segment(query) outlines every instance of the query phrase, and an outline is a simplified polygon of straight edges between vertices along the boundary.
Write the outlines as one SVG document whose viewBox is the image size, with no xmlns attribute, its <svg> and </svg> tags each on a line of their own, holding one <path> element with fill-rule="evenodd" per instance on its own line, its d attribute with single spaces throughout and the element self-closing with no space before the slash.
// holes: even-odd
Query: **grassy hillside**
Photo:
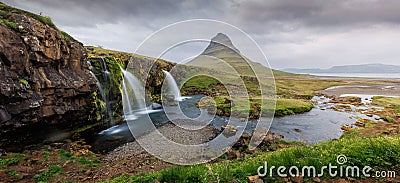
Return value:
<svg viewBox="0 0 400 183">
<path fill-rule="evenodd" d="M 5 25 L 12 29 L 17 30 L 19 29 L 16 23 L 16 21 L 11 18 L 13 13 L 14 14 L 22 14 L 35 19 L 59 31 L 63 39 L 80 43 L 80 42 L 75 39 L 67 33 L 63 31 L 58 29 L 49 17 L 47 17 L 39 15 L 26 11 L 19 9 L 14 8 L 6 5 L 1 2 L 0 3 L 0 23 Z"/>
</svg>

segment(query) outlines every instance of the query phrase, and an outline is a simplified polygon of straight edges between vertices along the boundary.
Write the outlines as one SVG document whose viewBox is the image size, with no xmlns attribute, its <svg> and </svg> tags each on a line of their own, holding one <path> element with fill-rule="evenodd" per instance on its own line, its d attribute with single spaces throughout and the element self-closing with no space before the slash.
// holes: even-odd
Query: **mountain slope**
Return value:
<svg viewBox="0 0 400 183">
<path fill-rule="evenodd" d="M 271 72 L 277 75 L 294 75 L 285 72 L 274 70 L 264 66 L 261 64 L 250 60 L 240 53 L 240 52 L 234 45 L 228 36 L 222 33 L 218 33 L 216 36 L 211 39 L 210 43 L 206 49 L 197 57 L 186 64 L 201 67 L 206 67 L 210 69 L 227 72 L 232 72 L 227 67 L 227 62 L 236 71 L 242 76 L 249 76 L 254 77 L 256 72 L 259 77 L 269 77 L 273 74 Z"/>
</svg>

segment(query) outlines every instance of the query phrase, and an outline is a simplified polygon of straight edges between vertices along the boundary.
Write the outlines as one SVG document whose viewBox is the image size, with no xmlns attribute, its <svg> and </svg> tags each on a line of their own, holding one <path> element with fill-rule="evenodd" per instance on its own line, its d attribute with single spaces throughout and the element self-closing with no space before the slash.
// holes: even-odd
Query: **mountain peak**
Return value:
<svg viewBox="0 0 400 183">
<path fill-rule="evenodd" d="M 220 51 L 224 51 L 240 53 L 240 52 L 233 44 L 230 38 L 226 35 L 222 33 L 219 33 L 211 39 L 210 43 L 207 48 L 203 51 L 202 55 L 211 55 L 217 51 L 220 52 Z"/>
<path fill-rule="evenodd" d="M 215 42 L 223 44 L 227 46 L 233 46 L 232 42 L 228 36 L 222 33 L 219 33 L 211 39 L 211 42 Z"/>
</svg>

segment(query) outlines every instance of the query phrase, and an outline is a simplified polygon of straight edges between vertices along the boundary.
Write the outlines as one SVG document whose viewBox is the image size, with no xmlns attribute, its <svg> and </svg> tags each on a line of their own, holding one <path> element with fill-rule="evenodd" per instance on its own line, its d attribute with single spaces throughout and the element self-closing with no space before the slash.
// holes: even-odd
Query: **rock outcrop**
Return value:
<svg viewBox="0 0 400 183">
<path fill-rule="evenodd" d="M 47 24 L 31 14 L 24 13 L 23 11 L 10 11 L 10 7 L 1 6 L 2 19 L 7 20 L 11 25 L 0 22 L 0 117 L 0 134 L 19 127 L 33 124 L 39 122 L 46 124 L 60 124 L 66 122 L 69 124 L 78 124 L 88 112 L 91 101 L 91 94 L 96 90 L 95 85 L 95 81 L 90 75 L 86 61 L 87 54 L 83 46 L 79 43 L 73 40 L 68 40 L 65 35 L 51 24 Z"/>
</svg>

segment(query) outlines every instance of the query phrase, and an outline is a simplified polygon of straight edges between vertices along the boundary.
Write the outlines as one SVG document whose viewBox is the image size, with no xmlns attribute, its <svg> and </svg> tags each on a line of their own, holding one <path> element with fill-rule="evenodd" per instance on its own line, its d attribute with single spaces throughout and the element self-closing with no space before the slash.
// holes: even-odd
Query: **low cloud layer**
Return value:
<svg viewBox="0 0 400 183">
<path fill-rule="evenodd" d="M 153 1 L 120 0 L 116 1 L 100 0 L 34 0 L 2 0 L 6 4 L 51 17 L 56 25 L 88 45 L 100 45 L 106 48 L 127 51 L 132 51 L 148 36 L 155 31 L 174 22 L 197 18 L 216 19 L 235 25 L 246 32 L 257 41 L 267 56 L 271 65 L 275 68 L 307 68 L 318 67 L 325 68 L 335 65 L 374 63 L 398 64 L 400 59 L 398 51 L 400 44 L 400 1 L 394 0 L 330 0 L 326 1 L 314 0 L 270 0 L 266 1 L 258 0 L 203 1 L 185 0 Z"/>
</svg>

